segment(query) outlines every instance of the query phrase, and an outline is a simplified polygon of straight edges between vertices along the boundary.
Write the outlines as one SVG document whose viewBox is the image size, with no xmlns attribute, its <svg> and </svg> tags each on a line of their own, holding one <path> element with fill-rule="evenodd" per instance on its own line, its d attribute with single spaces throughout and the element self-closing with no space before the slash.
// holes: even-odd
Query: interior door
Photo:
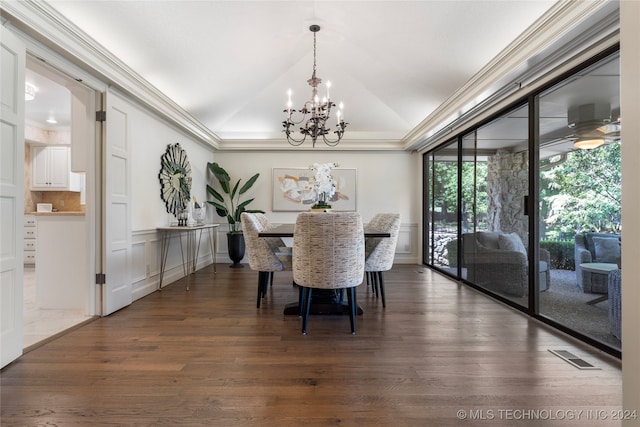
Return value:
<svg viewBox="0 0 640 427">
<path fill-rule="evenodd" d="M 105 282 L 102 288 L 103 292 L 102 299 L 103 303 L 102 315 L 108 315 L 132 303 L 132 288 L 129 262 L 131 254 L 131 169 L 130 161 L 131 155 L 130 132 L 128 131 L 130 106 L 118 96 L 112 92 L 106 92 L 103 100 L 106 117 L 103 139 L 103 195 L 104 199 L 103 208 L 103 271 L 105 275 Z"/>
<path fill-rule="evenodd" d="M 2 368 L 21 355 L 23 346 L 23 225 L 24 203 L 24 124 L 25 46 L 21 41 L 2 26 L 0 36 L 1 53 L 0 120 L 0 305 L 0 363 Z"/>
</svg>

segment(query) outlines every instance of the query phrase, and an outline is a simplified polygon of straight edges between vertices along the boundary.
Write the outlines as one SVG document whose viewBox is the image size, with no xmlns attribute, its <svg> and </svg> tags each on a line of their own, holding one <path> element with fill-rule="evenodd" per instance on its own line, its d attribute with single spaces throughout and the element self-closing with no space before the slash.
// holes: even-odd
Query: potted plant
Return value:
<svg viewBox="0 0 640 427">
<path fill-rule="evenodd" d="M 211 186 L 207 184 L 207 191 L 215 200 L 206 201 L 215 207 L 217 214 L 222 217 L 226 217 L 229 227 L 227 238 L 229 256 L 233 263 L 230 268 L 240 268 L 244 266 L 239 262 L 243 259 L 245 252 L 245 246 L 244 239 L 241 228 L 241 221 L 240 217 L 242 212 L 257 213 L 265 213 L 261 210 L 247 210 L 246 206 L 254 200 L 253 198 L 244 201 L 240 201 L 240 196 L 250 189 L 259 176 L 259 173 L 254 174 L 245 184 L 240 187 L 241 180 L 239 179 L 231 188 L 231 180 L 228 172 L 216 163 L 207 163 L 208 168 L 220 184 L 223 195 Z"/>
</svg>

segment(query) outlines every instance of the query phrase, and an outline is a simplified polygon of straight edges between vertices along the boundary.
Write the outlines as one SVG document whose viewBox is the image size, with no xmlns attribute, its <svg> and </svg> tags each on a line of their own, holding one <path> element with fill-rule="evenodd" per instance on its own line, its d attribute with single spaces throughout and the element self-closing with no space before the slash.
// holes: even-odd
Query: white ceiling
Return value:
<svg viewBox="0 0 640 427">
<path fill-rule="evenodd" d="M 322 27 L 317 36 L 317 75 L 332 82 L 331 99 L 345 104 L 345 119 L 349 124 L 344 139 L 359 141 L 400 141 L 541 16 L 555 1 L 233 1 L 85 1 L 49 0 L 49 4 L 203 124 L 226 143 L 241 140 L 283 139 L 282 124 L 288 89 L 292 88 L 294 108 L 300 108 L 311 95 L 306 80 L 311 76 L 313 36 L 308 25 L 317 24 Z"/>
</svg>

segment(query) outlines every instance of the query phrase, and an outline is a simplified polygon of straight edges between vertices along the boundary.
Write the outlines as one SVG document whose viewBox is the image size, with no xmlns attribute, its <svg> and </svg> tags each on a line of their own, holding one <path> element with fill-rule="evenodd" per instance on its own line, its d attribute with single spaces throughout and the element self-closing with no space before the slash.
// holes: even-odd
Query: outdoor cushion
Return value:
<svg viewBox="0 0 640 427">
<path fill-rule="evenodd" d="M 611 263 L 616 263 L 616 259 L 620 257 L 620 245 L 617 237 L 612 238 L 598 237 L 593 236 L 593 239 L 595 251 L 595 258 L 596 262 Z"/>
<path fill-rule="evenodd" d="M 498 241 L 499 249 L 519 252 L 526 256 L 527 256 L 527 253 L 523 243 L 518 234 L 514 232 L 509 234 L 498 234 Z"/>
<path fill-rule="evenodd" d="M 498 232 L 492 232 L 480 231 L 476 233 L 476 239 L 479 244 L 484 247 L 490 249 L 500 249 L 498 240 L 498 236 L 502 234 Z"/>
</svg>

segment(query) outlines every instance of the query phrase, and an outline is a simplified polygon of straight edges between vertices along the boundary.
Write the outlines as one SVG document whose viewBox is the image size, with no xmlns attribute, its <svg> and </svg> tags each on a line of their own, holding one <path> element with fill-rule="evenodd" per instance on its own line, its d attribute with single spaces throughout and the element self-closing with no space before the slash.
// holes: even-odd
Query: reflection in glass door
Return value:
<svg viewBox="0 0 640 427">
<path fill-rule="evenodd" d="M 429 263 L 456 276 L 458 267 L 457 256 L 458 217 L 459 210 L 458 187 L 458 156 L 457 143 L 455 141 L 432 153 L 429 163 L 428 194 L 429 208 L 428 219 L 429 229 Z"/>
<path fill-rule="evenodd" d="M 528 306 L 527 298 L 529 283 L 529 218 L 525 213 L 525 202 L 529 189 L 528 110 L 525 104 L 509 112 L 463 136 L 462 143 L 462 199 L 464 208 L 462 240 L 462 266 L 469 281 L 519 305 Z"/>
<path fill-rule="evenodd" d="M 550 253 L 550 286 L 548 291 L 539 293 L 539 314 L 572 330 L 617 349 L 621 349 L 620 336 L 620 300 L 621 270 L 620 266 L 621 198 L 619 82 L 619 59 L 616 53 L 551 88 L 538 97 L 540 156 L 539 170 L 540 252 Z"/>
</svg>

